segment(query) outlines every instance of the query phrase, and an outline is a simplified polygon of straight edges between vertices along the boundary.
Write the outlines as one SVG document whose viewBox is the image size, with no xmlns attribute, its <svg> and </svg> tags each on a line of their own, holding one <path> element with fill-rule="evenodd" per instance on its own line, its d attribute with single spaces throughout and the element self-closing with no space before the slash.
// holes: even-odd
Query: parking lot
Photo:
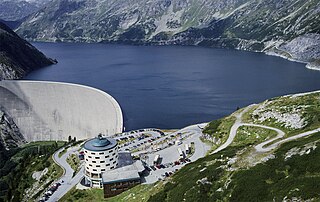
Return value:
<svg viewBox="0 0 320 202">
<path fill-rule="evenodd" d="M 118 142 L 119 146 L 119 150 L 135 152 L 143 150 L 151 146 L 151 142 L 152 143 L 164 136 L 165 136 L 165 133 L 160 130 L 156 129 L 142 129 L 140 130 L 139 130 L 127 132 L 113 136 Z"/>
<path fill-rule="evenodd" d="M 205 156 L 210 147 L 204 143 L 199 139 L 202 134 L 202 129 L 206 124 L 196 124 L 198 125 L 193 125 L 174 132 L 164 132 L 158 129 L 144 129 L 123 133 L 113 137 L 118 140 L 120 150 L 125 151 L 130 151 L 135 159 L 139 159 L 143 161 L 147 170 L 148 170 L 147 175 L 143 178 L 144 183 L 153 183 L 159 180 L 161 180 L 171 175 L 187 163 L 194 161 Z M 186 151 L 186 144 L 191 149 L 192 147 L 192 151 Z M 156 156 L 159 156 L 159 162 L 154 162 Z"/>
</svg>

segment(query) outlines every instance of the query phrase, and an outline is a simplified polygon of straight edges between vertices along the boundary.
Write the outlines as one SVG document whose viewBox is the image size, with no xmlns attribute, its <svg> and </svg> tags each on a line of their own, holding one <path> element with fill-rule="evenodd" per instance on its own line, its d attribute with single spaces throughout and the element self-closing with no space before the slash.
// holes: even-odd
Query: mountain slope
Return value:
<svg viewBox="0 0 320 202">
<path fill-rule="evenodd" d="M 0 19 L 7 21 L 16 21 L 26 17 L 31 14 L 41 9 L 49 0 L 0 0 Z"/>
<path fill-rule="evenodd" d="M 0 108 L 0 151 L 4 149 L 8 149 L 7 150 L 12 148 L 17 147 L 25 143 L 27 143 L 26 142 L 23 136 L 20 132 L 18 128 L 11 118 L 3 111 Z"/>
<path fill-rule="evenodd" d="M 245 127 L 241 127 L 237 130 L 236 135 L 231 144 L 223 150 L 219 150 L 186 165 L 171 176 L 163 179 L 154 184 L 145 184 L 139 185 L 107 200 L 111 202 L 125 201 L 140 202 L 152 201 L 156 202 L 163 201 L 184 201 L 188 202 L 209 201 L 233 201 L 237 202 L 260 201 L 319 201 L 320 161 L 320 91 L 314 92 L 283 96 L 267 100 L 259 104 L 240 109 L 230 115 L 245 123 Z M 225 117 L 224 119 L 216 120 L 207 125 L 203 131 L 204 137 L 208 135 L 212 137 L 205 140 L 212 141 L 214 149 L 226 142 L 224 137 L 230 135 L 234 124 L 228 134 L 221 130 L 221 125 L 227 126 L 230 119 Z M 84 190 L 74 189 L 64 197 L 64 201 L 103 201 L 103 190 Z M 271 126 L 285 132 L 285 136 L 278 137 L 270 130 Z M 271 144 L 265 146 L 265 150 L 256 149 L 259 144 L 268 142 Z M 308 131 L 314 131 L 308 135 L 300 136 Z M 269 129 L 261 128 L 261 125 L 269 126 Z M 240 124 L 236 120 L 235 125 Z M 274 143 L 278 146 L 273 147 Z M 224 141 L 215 141 L 219 139 Z"/>
<path fill-rule="evenodd" d="M 144 0 L 125 1 L 121 0 L 54 0 L 45 8 L 29 17 L 17 30 L 18 34 L 30 40 L 55 41 L 107 42 L 116 42 L 140 44 L 166 44 L 197 45 L 213 47 L 223 47 L 257 51 L 262 51 L 305 62 L 318 62 L 320 57 L 319 48 L 314 46 L 305 38 L 317 39 L 320 35 L 320 2 L 316 0 L 274 0 L 270 1 L 252 0 Z M 308 51 L 289 48 L 281 49 L 293 40 L 302 41 Z M 302 58 L 297 54 L 291 54 L 291 51 L 307 54 Z"/>
<path fill-rule="evenodd" d="M 33 70 L 42 67 L 54 64 L 54 61 L 48 58 L 29 43 L 21 38 L 7 26 L 0 22 L 0 79 L 17 79 L 21 78 L 28 73 Z"/>
</svg>

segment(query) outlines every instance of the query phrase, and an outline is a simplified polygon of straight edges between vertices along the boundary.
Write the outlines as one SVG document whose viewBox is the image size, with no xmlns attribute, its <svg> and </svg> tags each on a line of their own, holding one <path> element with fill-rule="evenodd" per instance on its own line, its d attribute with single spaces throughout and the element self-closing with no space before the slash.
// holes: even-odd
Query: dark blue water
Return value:
<svg viewBox="0 0 320 202">
<path fill-rule="evenodd" d="M 271 97 L 292 93 L 316 90 L 320 89 L 320 72 L 306 69 L 303 64 L 288 61 L 280 58 L 257 53 L 230 50 L 188 47 L 127 46 L 123 45 L 88 44 L 42 43 L 33 44 L 50 57 L 58 59 L 59 63 L 34 72 L 27 76 L 26 79 L 44 80 L 70 82 L 92 86 L 104 90 L 116 98 L 123 110 L 125 118 L 125 126 L 127 130 L 148 127 L 171 128 L 180 128 L 189 124 L 208 121 L 225 116 L 232 112 L 238 107 L 242 107 L 252 103 L 260 102 Z"/>
</svg>

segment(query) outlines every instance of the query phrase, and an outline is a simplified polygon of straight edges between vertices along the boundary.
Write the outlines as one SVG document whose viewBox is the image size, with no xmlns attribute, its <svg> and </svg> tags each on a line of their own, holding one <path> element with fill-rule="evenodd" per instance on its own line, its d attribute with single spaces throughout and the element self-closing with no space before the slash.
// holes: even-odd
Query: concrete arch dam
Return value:
<svg viewBox="0 0 320 202">
<path fill-rule="evenodd" d="M 27 141 L 60 140 L 67 140 L 69 135 L 78 139 L 84 139 L 94 137 L 101 133 L 108 135 L 122 132 L 123 126 L 123 118 L 121 108 L 115 99 L 108 94 L 100 90 L 94 88 L 81 85 L 57 82 L 37 81 L 24 81 L 20 80 L 14 81 L 0 81 L 0 106 L 8 115 L 12 117 L 14 121 Z"/>
</svg>

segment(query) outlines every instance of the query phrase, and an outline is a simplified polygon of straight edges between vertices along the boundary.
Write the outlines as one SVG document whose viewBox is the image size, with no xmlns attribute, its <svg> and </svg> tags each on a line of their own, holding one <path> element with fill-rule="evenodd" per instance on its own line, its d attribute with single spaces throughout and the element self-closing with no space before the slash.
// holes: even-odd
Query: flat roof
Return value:
<svg viewBox="0 0 320 202">
<path fill-rule="evenodd" d="M 103 184 L 110 184 L 118 182 L 123 182 L 127 181 L 140 179 L 139 171 L 140 172 L 144 171 L 144 167 L 141 161 L 135 161 L 133 164 L 126 166 L 121 167 L 116 169 L 105 172 L 102 175 L 102 180 Z"/>
<path fill-rule="evenodd" d="M 102 151 L 109 150 L 113 148 L 117 145 L 117 141 L 115 139 L 102 136 L 100 136 L 89 140 L 85 142 L 84 147 L 84 149 L 92 151 Z"/>
</svg>

